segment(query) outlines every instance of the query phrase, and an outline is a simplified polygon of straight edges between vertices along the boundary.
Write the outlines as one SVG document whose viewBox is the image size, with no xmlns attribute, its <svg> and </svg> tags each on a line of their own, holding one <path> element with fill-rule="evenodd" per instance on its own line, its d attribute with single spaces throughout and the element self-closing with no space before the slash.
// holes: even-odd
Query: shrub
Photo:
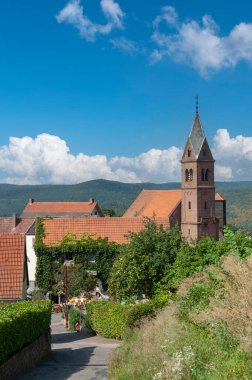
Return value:
<svg viewBox="0 0 252 380">
<path fill-rule="evenodd" d="M 32 342 L 42 335 L 49 332 L 51 316 L 51 301 L 25 301 L 22 302 L 0 306 L 0 339 L 1 343 L 0 348 L 0 364 L 4 363 L 9 358 L 17 352 L 21 350 L 24 346 Z"/>
<path fill-rule="evenodd" d="M 78 321 L 81 326 L 82 326 L 84 321 L 84 317 L 83 313 L 79 309 L 71 307 L 69 311 L 69 330 L 71 331 L 75 331 L 75 325 Z"/>
<path fill-rule="evenodd" d="M 162 308 L 168 300 L 163 297 L 163 299 L 158 299 L 134 305 L 124 305 L 117 302 L 93 301 L 87 305 L 87 315 L 86 326 L 102 336 L 110 338 L 122 339 L 129 328 L 135 327 L 142 318 L 153 318 L 156 314 L 156 309 Z"/>
<path fill-rule="evenodd" d="M 123 336 L 127 328 L 127 312 L 131 307 L 126 305 L 122 305 L 116 302 L 94 301 L 89 303 L 86 307 L 87 311 L 87 327 L 90 328 L 97 333 L 105 337 L 110 338 L 121 339 Z"/>
</svg>

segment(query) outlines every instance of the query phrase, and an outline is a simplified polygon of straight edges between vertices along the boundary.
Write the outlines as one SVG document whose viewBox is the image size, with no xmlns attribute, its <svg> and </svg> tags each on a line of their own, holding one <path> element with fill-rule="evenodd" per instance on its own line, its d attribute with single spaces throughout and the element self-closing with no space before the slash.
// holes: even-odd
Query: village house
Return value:
<svg viewBox="0 0 252 380">
<path fill-rule="evenodd" d="M 77 218 L 96 218 L 103 217 L 103 214 L 99 205 L 93 198 L 86 202 L 35 202 L 31 197 L 19 218 L 15 214 L 11 217 L 6 217 L 0 218 L 0 234 L 19 234 L 25 237 L 26 252 L 28 265 L 29 281 L 30 286 L 29 290 L 33 290 L 35 286 L 36 260 L 36 255 L 34 250 L 35 234 L 35 219 L 38 217 L 47 217 L 62 218 L 66 217 Z"/>
</svg>

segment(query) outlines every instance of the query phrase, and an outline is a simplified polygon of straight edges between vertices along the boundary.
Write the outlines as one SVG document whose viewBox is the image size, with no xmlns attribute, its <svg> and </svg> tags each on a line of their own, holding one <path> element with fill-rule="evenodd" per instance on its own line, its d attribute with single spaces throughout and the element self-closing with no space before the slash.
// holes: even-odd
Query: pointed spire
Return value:
<svg viewBox="0 0 252 380">
<path fill-rule="evenodd" d="M 196 95 L 196 115 L 198 115 L 198 110 L 199 100 L 198 95 Z"/>
<path fill-rule="evenodd" d="M 200 152 L 202 146 L 205 139 L 205 135 L 200 121 L 198 109 L 198 96 L 196 96 L 196 111 L 194 120 L 193 124 L 189 137 L 190 140 L 196 156 L 198 156 Z"/>
</svg>

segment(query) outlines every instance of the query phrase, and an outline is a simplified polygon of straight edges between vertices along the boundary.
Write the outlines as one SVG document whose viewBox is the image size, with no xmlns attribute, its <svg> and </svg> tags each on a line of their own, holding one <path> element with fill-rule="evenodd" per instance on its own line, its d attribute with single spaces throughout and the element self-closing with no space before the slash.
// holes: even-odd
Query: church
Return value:
<svg viewBox="0 0 252 380">
<path fill-rule="evenodd" d="M 198 110 L 198 101 L 196 101 L 196 111 L 192 128 L 189 135 L 184 151 L 181 162 L 181 189 L 171 190 L 143 190 L 126 212 L 123 217 L 127 218 L 134 217 L 167 217 L 170 225 L 180 225 L 182 234 L 187 240 L 197 240 L 206 235 L 217 239 L 223 234 L 223 228 L 226 223 L 226 201 L 221 195 L 215 192 L 214 169 L 214 160 L 201 123 Z"/>
</svg>

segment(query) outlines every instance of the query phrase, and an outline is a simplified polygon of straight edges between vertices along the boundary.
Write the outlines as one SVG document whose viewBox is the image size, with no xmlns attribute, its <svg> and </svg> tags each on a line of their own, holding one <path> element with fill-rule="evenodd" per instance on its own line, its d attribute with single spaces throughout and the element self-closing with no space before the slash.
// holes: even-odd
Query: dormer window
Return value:
<svg viewBox="0 0 252 380">
<path fill-rule="evenodd" d="M 188 150 L 188 157 L 191 157 L 191 150 Z"/>
</svg>

